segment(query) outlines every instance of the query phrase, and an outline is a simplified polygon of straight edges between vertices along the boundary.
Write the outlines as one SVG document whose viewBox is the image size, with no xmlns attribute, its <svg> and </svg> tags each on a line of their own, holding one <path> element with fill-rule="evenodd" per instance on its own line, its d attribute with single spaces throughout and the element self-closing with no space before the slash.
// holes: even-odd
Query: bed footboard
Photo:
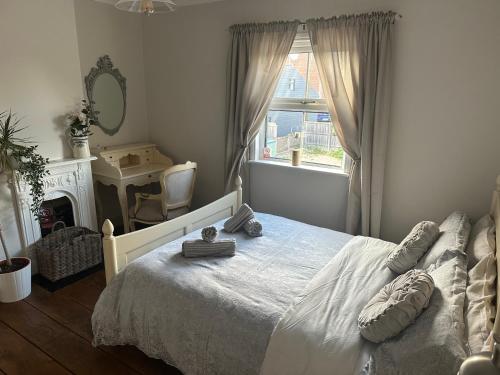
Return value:
<svg viewBox="0 0 500 375">
<path fill-rule="evenodd" d="M 218 221 L 233 215 L 242 203 L 242 190 L 241 186 L 242 182 L 240 177 L 238 177 L 235 184 L 236 189 L 231 193 L 221 198 L 214 202 L 180 217 L 145 229 L 115 237 L 113 234 L 114 228 L 112 222 L 108 219 L 105 220 L 102 229 L 104 235 L 103 240 L 104 262 L 105 266 L 106 282 L 107 283 L 130 262 L 162 245 L 177 239 L 191 232 L 213 224 Z"/>
</svg>

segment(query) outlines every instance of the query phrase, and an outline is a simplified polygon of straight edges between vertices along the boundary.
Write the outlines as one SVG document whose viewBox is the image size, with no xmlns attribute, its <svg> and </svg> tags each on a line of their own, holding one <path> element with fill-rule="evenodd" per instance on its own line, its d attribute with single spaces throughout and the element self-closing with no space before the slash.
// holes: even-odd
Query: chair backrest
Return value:
<svg viewBox="0 0 500 375">
<path fill-rule="evenodd" d="M 160 183 L 162 191 L 162 209 L 165 216 L 167 215 L 167 211 L 183 207 L 190 207 L 196 179 L 197 164 L 189 161 L 186 164 L 176 165 L 165 170 L 160 177 Z"/>
</svg>

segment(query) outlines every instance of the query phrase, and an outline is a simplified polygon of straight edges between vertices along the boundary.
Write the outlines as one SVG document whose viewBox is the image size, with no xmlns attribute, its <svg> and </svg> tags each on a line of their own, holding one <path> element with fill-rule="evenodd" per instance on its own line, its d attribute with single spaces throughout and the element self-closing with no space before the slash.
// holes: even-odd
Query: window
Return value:
<svg viewBox="0 0 500 375">
<path fill-rule="evenodd" d="M 260 159 L 269 160 L 291 160 L 291 150 L 302 149 L 302 163 L 331 167 L 344 168 L 344 152 L 336 136 L 332 119 L 328 111 L 307 31 L 301 30 L 297 36 L 282 72 L 268 112 L 258 139 L 257 153 Z"/>
</svg>

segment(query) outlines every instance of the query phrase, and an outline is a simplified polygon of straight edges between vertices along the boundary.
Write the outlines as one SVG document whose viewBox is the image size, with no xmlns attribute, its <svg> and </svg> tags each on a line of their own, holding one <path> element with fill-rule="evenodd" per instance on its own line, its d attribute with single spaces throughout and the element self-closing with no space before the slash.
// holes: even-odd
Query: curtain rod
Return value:
<svg viewBox="0 0 500 375">
<path fill-rule="evenodd" d="M 305 31 L 305 26 L 307 26 L 307 22 L 305 21 L 299 21 L 299 28 L 301 25 L 304 29 Z M 402 19 L 403 17 L 404 16 L 399 13 L 395 13 L 395 19 Z M 234 25 L 228 28 L 229 31 L 232 27 L 237 26 L 242 26 L 240 25 Z"/>
<path fill-rule="evenodd" d="M 396 19 L 402 19 L 403 17 L 404 16 L 399 13 L 396 13 L 395 15 Z M 300 21 L 300 25 L 299 23 L 300 26 L 304 26 L 308 24 L 304 21 Z"/>
</svg>

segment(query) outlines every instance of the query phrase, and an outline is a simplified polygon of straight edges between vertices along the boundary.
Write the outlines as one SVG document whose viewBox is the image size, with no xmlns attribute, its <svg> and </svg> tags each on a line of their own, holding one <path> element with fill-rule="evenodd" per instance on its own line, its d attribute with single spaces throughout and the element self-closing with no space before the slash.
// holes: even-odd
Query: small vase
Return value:
<svg viewBox="0 0 500 375">
<path fill-rule="evenodd" d="M 88 140 L 88 136 L 73 136 L 72 139 L 73 157 L 77 159 L 84 158 L 89 158 L 90 156 L 90 152 Z"/>
<path fill-rule="evenodd" d="M 301 153 L 300 149 L 294 149 L 296 150 L 292 150 L 292 166 L 300 166 L 301 164 Z"/>
</svg>

